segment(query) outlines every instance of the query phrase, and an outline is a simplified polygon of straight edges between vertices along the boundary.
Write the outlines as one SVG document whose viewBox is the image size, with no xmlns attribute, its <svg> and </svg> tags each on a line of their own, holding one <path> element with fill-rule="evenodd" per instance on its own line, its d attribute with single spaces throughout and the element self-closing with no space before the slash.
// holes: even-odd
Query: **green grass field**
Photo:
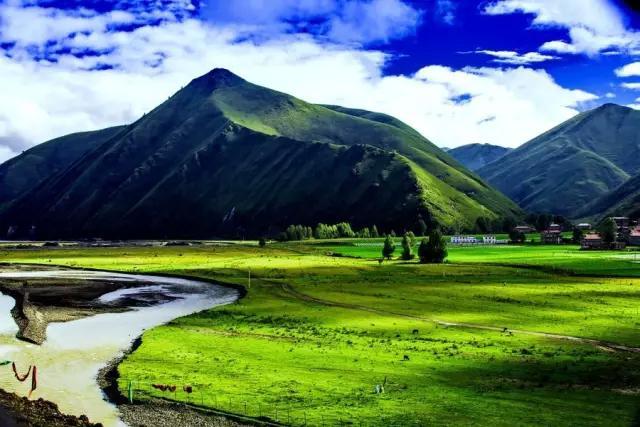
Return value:
<svg viewBox="0 0 640 427">
<path fill-rule="evenodd" d="M 482 264 L 524 266 L 540 267 L 551 270 L 556 269 L 559 273 L 563 270 L 568 273 L 580 275 L 605 276 L 638 277 L 640 273 L 640 248 L 631 247 L 623 251 L 581 251 L 577 245 L 502 245 L 486 246 L 478 245 L 472 246 L 448 245 L 448 262 L 454 264 Z M 382 242 L 372 241 L 363 242 L 349 241 L 343 241 L 335 243 L 325 241 L 314 245 L 318 251 L 326 253 L 341 254 L 346 256 L 376 259 L 381 257 Z M 401 251 L 400 240 L 396 238 L 396 256 L 400 255 Z M 416 246 L 413 253 L 418 252 Z"/>
<path fill-rule="evenodd" d="M 525 246 L 450 248 L 449 264 L 431 265 L 393 261 L 378 265 L 379 247 L 355 246 L 353 241 L 338 243 L 274 244 L 262 249 L 252 246 L 95 249 L 0 250 L 0 262 L 23 262 L 193 276 L 248 286 L 248 270 L 253 278 L 247 296 L 238 303 L 189 316 L 146 332 L 141 346 L 119 366 L 123 391 L 132 379 L 139 399 L 161 394 L 149 388 L 152 383 L 193 384 L 192 403 L 231 412 L 266 417 L 288 424 L 333 425 L 349 423 L 368 425 L 630 425 L 640 412 L 640 353 L 614 350 L 607 342 L 640 348 L 640 281 L 633 253 L 581 252 L 570 246 Z M 362 258 L 327 256 L 324 252 L 338 252 Z M 597 345 L 570 337 L 607 341 Z M 375 385 L 385 383 L 385 393 L 374 393 Z M 164 397 L 185 400 L 184 393 Z M 569 337 L 550 337 L 538 333 L 550 333 Z"/>
</svg>

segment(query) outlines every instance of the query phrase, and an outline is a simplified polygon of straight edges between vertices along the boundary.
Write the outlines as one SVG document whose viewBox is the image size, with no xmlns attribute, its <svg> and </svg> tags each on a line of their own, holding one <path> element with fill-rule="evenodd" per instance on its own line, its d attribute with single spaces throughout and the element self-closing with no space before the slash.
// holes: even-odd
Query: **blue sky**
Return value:
<svg viewBox="0 0 640 427">
<path fill-rule="evenodd" d="M 0 81 L 3 85 L 0 106 L 0 162 L 37 143 L 63 134 L 131 122 L 196 77 L 215 67 L 225 67 L 256 83 L 284 91 L 312 102 L 339 104 L 389 113 L 407 122 L 438 145 L 452 147 L 478 141 L 515 147 L 579 112 L 609 101 L 640 109 L 640 17 L 623 0 L 237 0 L 233 1 L 163 0 L 0 0 Z"/>
</svg>

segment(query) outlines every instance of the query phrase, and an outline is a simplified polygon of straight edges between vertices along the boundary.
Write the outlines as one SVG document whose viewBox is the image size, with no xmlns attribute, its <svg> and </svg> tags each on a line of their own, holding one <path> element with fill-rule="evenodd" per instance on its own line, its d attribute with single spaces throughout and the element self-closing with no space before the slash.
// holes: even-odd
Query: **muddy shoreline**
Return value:
<svg viewBox="0 0 640 427">
<path fill-rule="evenodd" d="M 81 416 L 77 417 L 61 413 L 56 404 L 42 399 L 30 400 L 25 397 L 21 397 L 14 393 L 10 393 L 0 389 L 0 424 L 5 427 L 102 427 L 101 423 L 92 423 L 86 416 Z"/>
</svg>

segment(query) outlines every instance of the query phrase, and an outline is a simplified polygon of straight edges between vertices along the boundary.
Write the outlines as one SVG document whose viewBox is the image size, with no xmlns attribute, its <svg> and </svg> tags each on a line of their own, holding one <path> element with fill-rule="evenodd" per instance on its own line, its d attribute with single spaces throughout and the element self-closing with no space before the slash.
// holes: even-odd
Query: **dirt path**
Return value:
<svg viewBox="0 0 640 427">
<path fill-rule="evenodd" d="M 365 311 L 378 314 L 395 316 L 427 322 L 449 327 L 457 327 L 501 332 L 505 332 L 563 340 L 592 345 L 604 351 L 618 351 L 625 352 L 640 353 L 640 348 L 627 346 L 620 344 L 601 340 L 578 337 L 566 335 L 525 330 L 460 322 L 452 322 L 408 314 L 384 310 L 366 306 L 332 301 L 321 299 L 298 291 L 289 285 L 280 283 L 282 290 L 289 295 L 301 300 L 329 306 Z"/>
</svg>

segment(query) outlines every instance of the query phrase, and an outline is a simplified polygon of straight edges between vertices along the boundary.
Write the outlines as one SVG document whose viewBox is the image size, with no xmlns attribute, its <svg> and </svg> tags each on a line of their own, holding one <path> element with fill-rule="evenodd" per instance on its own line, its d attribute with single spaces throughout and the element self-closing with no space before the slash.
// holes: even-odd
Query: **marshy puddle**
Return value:
<svg viewBox="0 0 640 427">
<path fill-rule="evenodd" d="M 36 399 L 41 397 L 56 403 L 62 412 L 75 415 L 85 414 L 94 422 L 100 422 L 107 426 L 121 425 L 116 407 L 105 400 L 96 380 L 99 370 L 128 349 L 134 340 L 147 329 L 169 322 L 173 319 L 237 300 L 239 296 L 238 291 L 221 286 L 199 281 L 146 275 L 67 270 L 53 271 L 38 271 L 0 272 L 0 279 L 54 279 L 59 283 L 69 280 L 87 280 L 128 282 L 127 287 L 100 296 L 97 300 L 100 304 L 117 304 L 133 307 L 129 312 L 103 313 L 62 323 L 50 323 L 47 328 L 47 340 L 40 346 L 16 339 L 18 327 L 10 312 L 15 303 L 13 298 L 0 294 L 0 360 L 15 360 L 19 373 L 27 372 L 29 365 L 38 365 L 38 387 L 31 398 Z M 30 379 L 21 384 L 15 378 L 10 365 L 0 367 L 0 387 L 26 397 L 31 385 Z"/>
</svg>

